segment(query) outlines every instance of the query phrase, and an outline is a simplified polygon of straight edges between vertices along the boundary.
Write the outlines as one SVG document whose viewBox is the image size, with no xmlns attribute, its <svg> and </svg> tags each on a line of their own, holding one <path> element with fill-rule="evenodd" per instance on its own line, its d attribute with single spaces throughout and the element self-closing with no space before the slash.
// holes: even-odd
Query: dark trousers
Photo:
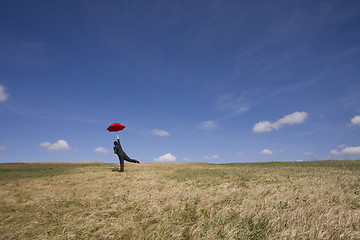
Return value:
<svg viewBox="0 0 360 240">
<path fill-rule="evenodd" d="M 130 159 L 128 156 L 120 154 L 121 155 L 118 155 L 120 163 L 120 172 L 124 172 L 124 160 L 128 161 L 129 162 L 137 163 L 137 161 L 133 159 Z"/>
</svg>

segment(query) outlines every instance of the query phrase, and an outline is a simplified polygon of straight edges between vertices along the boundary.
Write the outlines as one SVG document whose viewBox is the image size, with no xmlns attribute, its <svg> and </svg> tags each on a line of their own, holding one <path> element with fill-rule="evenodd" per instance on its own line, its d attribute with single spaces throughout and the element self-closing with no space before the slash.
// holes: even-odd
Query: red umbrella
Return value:
<svg viewBox="0 0 360 240">
<path fill-rule="evenodd" d="M 125 127 L 125 126 L 119 123 L 114 123 L 112 124 L 106 129 L 110 132 L 115 132 L 123 130 Z"/>
</svg>

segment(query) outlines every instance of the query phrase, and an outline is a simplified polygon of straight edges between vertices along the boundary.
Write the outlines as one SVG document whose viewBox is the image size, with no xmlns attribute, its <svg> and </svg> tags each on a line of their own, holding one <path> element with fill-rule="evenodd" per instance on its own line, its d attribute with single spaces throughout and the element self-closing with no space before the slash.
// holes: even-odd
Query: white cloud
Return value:
<svg viewBox="0 0 360 240">
<path fill-rule="evenodd" d="M 166 130 L 153 129 L 151 132 L 152 135 L 161 136 L 168 136 L 170 135 L 169 132 L 165 131 Z"/>
<path fill-rule="evenodd" d="M 9 96 L 8 92 L 7 94 L 5 90 L 5 89 L 1 84 L 0 86 L 0 102 L 3 102 L 7 100 Z"/>
<path fill-rule="evenodd" d="M 302 123 L 307 119 L 308 115 L 306 112 L 295 112 L 287 115 L 280 119 L 279 119 L 273 123 L 272 123 L 268 121 L 262 121 L 255 124 L 253 128 L 253 132 L 257 133 L 266 132 L 270 132 L 274 130 L 278 130 L 280 128 L 284 125 L 291 125 L 298 124 Z"/>
<path fill-rule="evenodd" d="M 212 121 L 208 120 L 210 121 L 205 121 L 199 124 L 199 128 L 203 130 L 212 130 L 216 128 L 217 127 L 217 123 L 214 121 Z"/>
<path fill-rule="evenodd" d="M 0 151 L 5 151 L 7 148 L 5 145 L 0 145 Z"/>
<path fill-rule="evenodd" d="M 184 161 L 191 161 L 193 159 L 189 158 L 183 158 Z"/>
<path fill-rule="evenodd" d="M 360 126 L 360 115 L 358 115 L 356 116 L 351 119 L 351 123 L 350 126 Z"/>
<path fill-rule="evenodd" d="M 291 125 L 298 124 L 302 123 L 307 119 L 308 115 L 306 112 L 294 112 L 294 113 L 286 115 L 286 116 L 278 120 L 273 124 L 276 129 L 280 128 L 283 125 Z"/>
<path fill-rule="evenodd" d="M 218 159 L 220 156 L 216 154 L 215 155 L 209 156 L 205 155 L 204 158 L 205 159 L 209 160 L 210 159 Z"/>
<path fill-rule="evenodd" d="M 96 147 L 98 148 L 94 149 L 94 152 L 101 153 L 108 153 L 108 150 L 103 147 L 99 146 L 101 147 Z"/>
<path fill-rule="evenodd" d="M 335 156 L 355 155 L 360 155 L 360 146 L 356 147 L 348 147 L 345 145 L 341 145 L 335 149 L 330 151 L 330 155 Z"/>
<path fill-rule="evenodd" d="M 340 153 L 346 155 L 360 155 L 360 146 L 356 147 L 347 147 L 343 149 L 342 149 Z"/>
<path fill-rule="evenodd" d="M 260 153 L 264 155 L 272 155 L 273 153 L 273 151 L 268 149 L 265 149 L 260 152 Z"/>
<path fill-rule="evenodd" d="M 154 158 L 154 161 L 157 162 L 172 162 L 176 161 L 176 157 L 171 154 L 172 153 L 168 153 L 166 154 L 165 154 L 157 158 Z"/>
<path fill-rule="evenodd" d="M 312 156 L 312 152 L 304 152 L 303 155 L 306 156 Z"/>
<path fill-rule="evenodd" d="M 47 150 L 62 151 L 66 151 L 71 149 L 67 142 L 64 140 L 59 140 L 56 142 L 51 144 L 50 142 L 44 142 L 40 144 L 40 147 L 45 147 L 49 149 Z"/>
<path fill-rule="evenodd" d="M 257 133 L 264 132 L 269 132 L 273 130 L 272 125 L 273 124 L 268 121 L 261 121 L 263 122 L 259 122 L 255 124 L 253 128 L 253 132 Z"/>
</svg>

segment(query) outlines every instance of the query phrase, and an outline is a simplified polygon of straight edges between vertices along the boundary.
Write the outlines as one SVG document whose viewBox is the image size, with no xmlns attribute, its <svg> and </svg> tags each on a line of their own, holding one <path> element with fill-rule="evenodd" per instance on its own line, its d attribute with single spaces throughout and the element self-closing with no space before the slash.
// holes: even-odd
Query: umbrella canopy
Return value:
<svg viewBox="0 0 360 240">
<path fill-rule="evenodd" d="M 125 127 L 125 126 L 119 123 L 114 123 L 112 124 L 106 129 L 110 132 L 115 132 L 123 130 Z"/>
</svg>

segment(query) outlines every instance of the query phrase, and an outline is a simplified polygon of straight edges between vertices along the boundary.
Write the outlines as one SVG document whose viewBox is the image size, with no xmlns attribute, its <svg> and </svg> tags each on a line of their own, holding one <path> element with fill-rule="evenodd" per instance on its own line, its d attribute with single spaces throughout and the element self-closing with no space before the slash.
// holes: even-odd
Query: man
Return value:
<svg viewBox="0 0 360 240">
<path fill-rule="evenodd" d="M 139 161 L 134 159 L 130 159 L 123 150 L 120 143 L 119 136 L 117 133 L 117 141 L 114 141 L 114 155 L 116 158 L 116 154 L 119 158 L 120 164 L 120 172 L 124 172 L 124 160 L 135 163 L 140 163 Z"/>
</svg>

